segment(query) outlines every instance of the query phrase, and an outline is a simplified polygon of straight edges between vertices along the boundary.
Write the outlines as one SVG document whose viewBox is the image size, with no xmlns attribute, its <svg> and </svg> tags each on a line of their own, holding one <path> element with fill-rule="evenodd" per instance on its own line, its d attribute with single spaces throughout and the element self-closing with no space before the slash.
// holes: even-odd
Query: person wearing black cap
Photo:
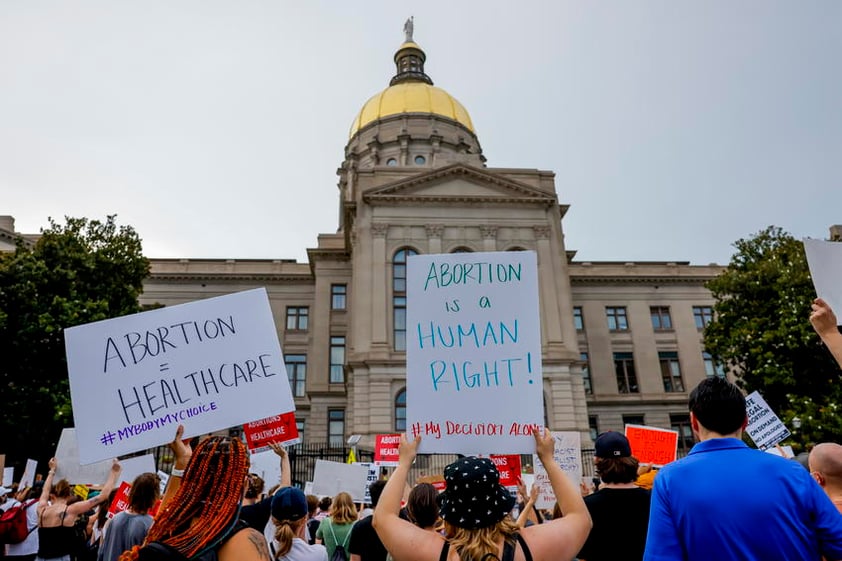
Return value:
<svg viewBox="0 0 842 561">
<path fill-rule="evenodd" d="M 461 559 L 480 561 L 490 556 L 503 561 L 556 561 L 572 559 L 584 543 L 591 526 L 590 518 L 578 489 L 553 459 L 554 439 L 547 429 L 535 433 L 537 454 L 546 468 L 554 492 L 565 516 L 545 524 L 535 525 L 519 530 L 510 515 L 515 499 L 499 482 L 499 474 L 492 461 L 486 458 L 461 458 L 445 468 L 446 491 L 440 495 L 440 512 L 445 524 L 446 538 L 423 529 L 399 517 L 400 501 L 410 468 L 415 457 L 420 437 L 409 443 L 402 435 L 399 451 L 399 465 L 387 483 L 374 514 L 374 526 L 391 556 L 400 561 L 457 561 Z"/>
<path fill-rule="evenodd" d="M 599 435 L 595 443 L 594 462 L 601 481 L 600 490 L 584 499 L 593 522 L 593 527 L 584 546 L 579 553 L 578 558 L 585 561 L 641 561 L 644 553 L 650 512 L 650 492 L 635 485 L 639 461 L 632 456 L 629 442 L 623 434 L 611 431 Z"/>
<path fill-rule="evenodd" d="M 283 487 L 274 494 L 271 500 L 271 516 L 276 528 L 273 542 L 269 545 L 273 559 L 288 561 L 327 561 L 328 557 L 326 548 L 319 544 L 309 545 L 305 539 L 305 529 L 308 516 L 308 506 L 305 494 L 295 487 Z"/>
</svg>

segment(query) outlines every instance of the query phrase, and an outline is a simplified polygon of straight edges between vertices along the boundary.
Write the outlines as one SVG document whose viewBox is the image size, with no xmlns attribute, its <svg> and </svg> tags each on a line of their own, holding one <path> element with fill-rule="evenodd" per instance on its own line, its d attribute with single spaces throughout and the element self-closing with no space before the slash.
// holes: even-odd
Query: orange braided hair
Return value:
<svg viewBox="0 0 842 561">
<path fill-rule="evenodd" d="M 191 558 L 211 549 L 224 539 L 237 523 L 249 462 L 245 446 L 240 440 L 226 437 L 211 437 L 199 443 L 185 471 L 181 485 L 175 495 L 158 514 L 148 533 L 143 545 L 156 541 L 170 546 L 186 557 Z M 119 561 L 137 561 L 139 553 L 138 548 L 134 547 L 120 556 Z"/>
</svg>

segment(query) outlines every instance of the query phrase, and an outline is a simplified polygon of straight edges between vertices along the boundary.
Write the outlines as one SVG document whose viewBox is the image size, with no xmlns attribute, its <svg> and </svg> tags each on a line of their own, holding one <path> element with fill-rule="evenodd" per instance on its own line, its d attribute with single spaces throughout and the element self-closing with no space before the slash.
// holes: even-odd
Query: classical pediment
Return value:
<svg viewBox="0 0 842 561">
<path fill-rule="evenodd" d="M 459 202 L 480 203 L 557 205 L 557 200 L 555 196 L 525 184 L 485 170 L 460 163 L 432 170 L 376 188 L 363 194 L 363 199 L 366 203 L 384 205 L 411 202 Z"/>
</svg>

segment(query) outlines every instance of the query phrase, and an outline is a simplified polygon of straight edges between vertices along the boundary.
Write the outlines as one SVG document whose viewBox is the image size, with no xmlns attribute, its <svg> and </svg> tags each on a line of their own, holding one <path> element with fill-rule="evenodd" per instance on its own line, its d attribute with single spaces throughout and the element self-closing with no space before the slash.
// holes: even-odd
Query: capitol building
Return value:
<svg viewBox="0 0 842 561">
<path fill-rule="evenodd" d="M 693 446 L 687 407 L 688 391 L 707 376 L 724 375 L 724 369 L 703 351 L 702 330 L 712 316 L 713 299 L 703 283 L 720 273 L 723 267 L 690 265 L 686 262 L 582 262 L 565 246 L 564 217 L 568 208 L 550 170 L 493 167 L 486 158 L 468 109 L 431 79 L 424 50 L 409 35 L 394 55 L 395 72 L 383 90 L 364 102 L 352 121 L 339 172 L 337 232 L 320 234 L 305 263 L 287 259 L 151 259 L 151 274 L 146 280 L 141 304 L 172 305 L 264 286 L 269 295 L 295 401 L 297 421 L 305 441 L 343 443 L 351 434 L 362 435 L 361 447 L 371 447 L 375 435 L 406 430 L 406 259 L 414 254 L 534 250 L 538 261 L 545 420 L 550 429 L 580 431 L 586 449 L 599 431 L 622 430 L 624 424 L 643 424 L 679 430 L 679 453 Z M 0 216 L 0 250 L 14 247 L 14 219 Z"/>
</svg>

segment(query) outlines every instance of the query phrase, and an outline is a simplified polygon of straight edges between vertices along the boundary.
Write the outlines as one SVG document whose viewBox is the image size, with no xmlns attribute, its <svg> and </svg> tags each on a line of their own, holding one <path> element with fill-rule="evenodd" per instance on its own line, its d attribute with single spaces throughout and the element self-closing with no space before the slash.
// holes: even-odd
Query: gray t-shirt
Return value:
<svg viewBox="0 0 842 561">
<path fill-rule="evenodd" d="M 319 544 L 311 545 L 297 537 L 293 539 L 290 551 L 278 561 L 328 561 L 327 551 L 324 545 Z M 277 542 L 273 541 L 270 548 L 273 558 L 278 546 Z"/>
<path fill-rule="evenodd" d="M 117 561 L 120 555 L 134 546 L 142 544 L 153 521 L 152 516 L 145 514 L 130 514 L 124 511 L 119 513 L 108 523 L 103 540 L 98 553 L 97 561 Z"/>
</svg>

